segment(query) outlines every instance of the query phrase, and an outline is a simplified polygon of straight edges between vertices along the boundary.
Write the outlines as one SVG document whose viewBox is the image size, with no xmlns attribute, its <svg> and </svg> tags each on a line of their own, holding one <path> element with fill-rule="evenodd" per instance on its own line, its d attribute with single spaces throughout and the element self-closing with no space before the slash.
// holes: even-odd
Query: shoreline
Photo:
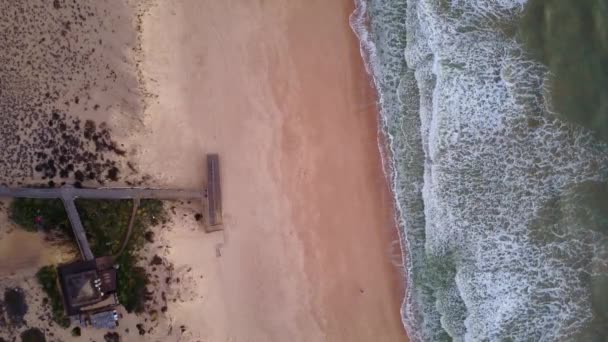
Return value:
<svg viewBox="0 0 608 342">
<path fill-rule="evenodd" d="M 405 219 L 401 210 L 398 195 L 396 170 L 397 166 L 394 158 L 393 137 L 388 130 L 388 118 L 382 114 L 382 106 L 383 102 L 382 95 L 378 89 L 380 86 L 379 81 L 374 75 L 374 63 L 378 63 L 378 57 L 376 53 L 376 44 L 372 37 L 371 20 L 366 0 L 353 0 L 354 8 L 349 18 L 349 24 L 359 44 L 360 55 L 371 86 L 374 91 L 377 105 L 376 113 L 377 117 L 377 131 L 378 149 L 380 156 L 383 174 L 392 198 L 393 217 L 399 252 L 397 266 L 399 270 L 401 303 L 400 314 L 403 326 L 406 332 L 410 327 L 406 317 L 410 315 L 411 305 L 410 290 L 408 280 L 411 274 L 411 264 L 409 264 L 408 237 L 405 228 Z"/>
<path fill-rule="evenodd" d="M 316 80 L 303 80 L 302 89 L 307 89 L 299 97 L 308 97 L 291 107 L 287 106 L 286 112 L 294 111 L 316 101 L 327 104 L 327 111 L 337 101 L 345 109 L 333 120 L 338 130 L 344 129 L 348 132 L 345 136 L 334 132 L 330 125 L 319 124 L 316 120 L 327 121 L 332 112 L 303 114 L 299 117 L 286 116 L 283 130 L 287 133 L 307 125 L 315 131 L 313 139 L 302 138 L 306 151 L 306 159 L 299 152 L 293 153 L 292 141 L 284 152 L 283 173 L 293 177 L 287 177 L 283 187 L 291 190 L 288 195 L 299 211 L 293 215 L 299 234 L 305 246 L 305 269 L 312 284 L 323 283 L 323 279 L 318 279 L 318 268 L 328 268 L 335 272 L 341 272 L 342 280 L 339 284 L 320 285 L 317 289 L 318 294 L 315 299 L 327 318 L 321 321 L 322 330 L 326 330 L 328 340 L 367 340 L 379 337 L 383 340 L 399 340 L 397 330 L 404 329 L 399 316 L 405 289 L 403 282 L 404 274 L 394 266 L 390 260 L 395 241 L 400 243 L 400 237 L 395 219 L 394 196 L 390 188 L 389 175 L 385 174 L 380 148 L 384 147 L 380 118 L 377 108 L 377 93 L 367 72 L 358 46 L 359 42 L 349 25 L 349 18 L 355 9 L 353 1 L 345 1 L 340 10 L 343 26 L 342 37 L 333 37 L 335 49 L 349 51 L 340 59 L 349 58 L 350 70 L 338 70 L 338 80 L 348 80 L 345 84 L 323 78 L 323 82 L 330 82 L 317 90 L 311 85 L 308 90 L 304 82 L 314 83 Z M 354 314 L 353 302 L 349 299 L 358 296 L 364 296 L 372 292 L 378 296 L 372 300 L 379 302 L 391 298 L 377 314 Z M 374 319 L 370 316 L 381 317 L 384 323 L 393 324 L 393 331 L 362 331 L 339 329 L 338 318 L 350 315 L 351 323 L 357 325 L 357 320 L 366 321 L 371 326 L 383 326 L 381 322 L 371 323 Z M 370 268 L 379 267 L 375 279 L 391 279 L 395 287 L 385 284 L 372 284 L 361 278 L 359 267 L 369 270 L 364 264 L 369 260 Z M 317 76 L 325 73 L 307 69 L 309 61 L 300 61 L 295 57 L 295 69 L 301 68 L 301 75 L 311 74 Z M 332 249 L 343 240 L 348 240 L 345 248 L 355 250 L 348 254 L 349 260 Z M 337 88 L 347 86 L 351 88 L 337 99 L 334 92 L 326 95 L 333 85 Z M 326 72 L 330 73 L 332 61 L 315 60 L 315 68 L 327 64 Z M 315 194 L 325 187 L 333 187 L 327 199 Z M 311 200 L 319 205 L 306 212 L 301 204 Z M 353 208 L 361 213 L 355 221 L 346 218 Z M 353 158 L 345 155 L 353 144 L 352 154 L 361 154 Z M 364 168 L 364 174 L 353 173 L 353 168 Z M 364 241 L 348 238 L 354 232 L 355 238 L 365 238 L 364 245 L 359 245 Z M 375 235 L 363 232 L 371 228 L 377 228 Z M 332 226 L 328 222 L 335 224 L 339 231 L 330 233 Z M 348 274 L 343 270 L 350 265 L 354 274 Z M 303 41 L 304 37 L 296 37 L 289 41 Z M 320 226 L 312 232 L 306 231 L 312 226 Z M 293 183 L 300 183 L 301 187 L 293 189 Z M 311 56 L 296 52 L 293 56 Z M 313 46 L 302 49 L 316 50 Z M 306 26 L 310 23 L 304 21 L 301 25 Z M 339 139 L 334 139 L 333 135 L 339 135 Z"/>
</svg>

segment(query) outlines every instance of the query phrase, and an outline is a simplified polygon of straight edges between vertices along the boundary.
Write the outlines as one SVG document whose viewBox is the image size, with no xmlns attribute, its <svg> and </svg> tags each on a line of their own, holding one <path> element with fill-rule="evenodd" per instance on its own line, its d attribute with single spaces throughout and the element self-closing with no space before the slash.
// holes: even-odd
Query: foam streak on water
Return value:
<svg viewBox="0 0 608 342">
<path fill-rule="evenodd" d="M 379 94 L 381 116 L 390 154 L 385 162 L 395 196 L 402 236 L 402 246 L 407 254 L 405 266 L 408 278 L 407 295 L 402 312 L 404 323 L 412 340 L 439 341 L 445 340 L 480 341 L 484 340 L 543 341 L 574 339 L 592 323 L 591 280 L 607 262 L 607 238 L 605 232 L 587 229 L 588 220 L 577 216 L 583 185 L 608 179 L 608 148 L 582 129 L 562 123 L 548 110 L 545 91 L 546 69 L 528 57 L 509 32 L 522 12 L 526 0 L 357 0 L 357 9 L 351 18 L 351 25 L 361 40 L 362 53 Z"/>
</svg>

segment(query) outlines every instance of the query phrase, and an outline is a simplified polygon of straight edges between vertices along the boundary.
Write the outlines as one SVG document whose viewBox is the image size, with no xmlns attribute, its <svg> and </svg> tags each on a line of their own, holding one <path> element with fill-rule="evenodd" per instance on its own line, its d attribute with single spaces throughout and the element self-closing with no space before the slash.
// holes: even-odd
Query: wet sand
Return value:
<svg viewBox="0 0 608 342">
<path fill-rule="evenodd" d="M 391 247 L 396 240 L 390 194 L 382 173 L 376 134 L 375 98 L 359 55 L 358 44 L 347 23 L 354 6 L 350 0 L 330 2 L 316 0 L 297 3 L 273 0 L 251 2 L 190 0 L 160 2 L 143 21 L 144 72 L 157 99 L 150 103 L 144 122 L 150 135 L 132 140 L 139 146 L 138 162 L 159 184 L 193 187 L 202 185 L 204 153 L 219 152 L 222 165 L 225 231 L 210 236 L 177 227 L 167 236 L 171 247 L 167 258 L 178 267 L 187 266 L 205 275 L 197 291 L 206 295 L 189 304 L 169 305 L 171 319 L 198 330 L 196 337 L 216 341 L 406 341 L 399 314 L 402 299 L 401 274 L 391 263 Z"/>
<path fill-rule="evenodd" d="M 314 309 L 321 318 L 320 326 L 328 341 L 393 341 L 405 339 L 399 313 L 402 291 L 403 280 L 391 262 L 399 247 L 390 243 L 399 241 L 394 224 L 392 197 L 383 175 L 377 140 L 377 127 L 376 96 L 366 76 L 359 53 L 358 42 L 346 24 L 352 10 L 351 1 L 344 1 L 342 5 L 313 0 L 292 13 L 288 32 L 290 53 L 294 63 L 289 77 L 300 81 L 298 95 L 281 106 L 284 114 L 281 169 L 284 177 L 283 186 L 292 205 L 294 222 L 304 243 L 306 272 L 313 287 Z M 275 87 L 275 93 L 280 92 L 280 87 Z"/>
</svg>

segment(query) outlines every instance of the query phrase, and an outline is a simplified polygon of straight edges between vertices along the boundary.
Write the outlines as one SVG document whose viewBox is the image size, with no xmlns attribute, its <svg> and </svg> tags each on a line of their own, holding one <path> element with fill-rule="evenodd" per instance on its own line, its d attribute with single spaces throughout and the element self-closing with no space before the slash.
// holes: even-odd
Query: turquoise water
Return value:
<svg viewBox="0 0 608 342">
<path fill-rule="evenodd" d="M 404 266 L 408 276 L 407 295 L 402 311 L 404 324 L 413 341 L 603 341 L 608 335 L 608 189 L 608 146 L 583 128 L 561 121 L 551 109 L 547 88 L 548 70 L 522 48 L 509 29 L 522 15 L 526 0 L 359 0 L 350 22 L 361 41 L 362 53 L 380 96 L 380 111 L 390 154 L 385 156 L 385 169 L 393 184 L 405 257 Z"/>
</svg>

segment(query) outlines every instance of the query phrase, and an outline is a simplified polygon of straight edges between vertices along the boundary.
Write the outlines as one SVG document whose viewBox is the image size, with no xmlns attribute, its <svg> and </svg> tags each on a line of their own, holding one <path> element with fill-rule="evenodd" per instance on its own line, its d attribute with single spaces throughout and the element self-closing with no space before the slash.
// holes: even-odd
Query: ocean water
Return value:
<svg viewBox="0 0 608 342">
<path fill-rule="evenodd" d="M 524 9 L 526 0 L 356 0 L 357 9 L 351 17 L 351 25 L 361 41 L 361 52 L 378 93 L 383 130 L 388 146 L 383 146 L 385 170 L 393 186 L 407 278 L 407 293 L 402 310 L 403 322 L 412 341 L 605 341 L 608 337 L 608 188 L 608 146 L 583 128 L 560 121 L 552 110 L 547 83 L 549 75 L 546 68 L 530 56 L 515 39 L 514 28 Z"/>
</svg>

